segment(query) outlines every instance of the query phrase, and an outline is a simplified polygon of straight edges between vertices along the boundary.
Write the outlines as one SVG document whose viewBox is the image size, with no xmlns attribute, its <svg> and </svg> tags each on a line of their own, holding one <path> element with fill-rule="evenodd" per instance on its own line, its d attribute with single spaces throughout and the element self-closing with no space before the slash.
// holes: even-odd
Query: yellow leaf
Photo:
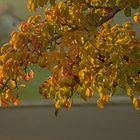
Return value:
<svg viewBox="0 0 140 140">
<path fill-rule="evenodd" d="M 85 75 L 85 73 L 86 69 L 83 69 L 79 71 L 79 77 L 82 81 L 84 79 Z"/>
<path fill-rule="evenodd" d="M 104 87 L 100 86 L 98 88 L 99 97 L 102 98 L 103 96 L 103 88 Z"/>
<path fill-rule="evenodd" d="M 90 58 L 91 64 L 94 65 L 94 59 L 92 58 Z"/>
<path fill-rule="evenodd" d="M 14 80 L 10 80 L 10 86 L 13 90 L 16 86 L 16 82 Z"/>
<path fill-rule="evenodd" d="M 138 12 L 136 13 L 135 14 L 133 18 L 136 23 L 139 23 L 140 21 L 140 13 Z"/>
<path fill-rule="evenodd" d="M 28 74 L 26 74 L 25 79 L 27 81 L 31 80 L 30 79 L 30 75 Z"/>
<path fill-rule="evenodd" d="M 35 73 L 34 73 L 33 69 L 32 71 L 31 69 L 29 74 L 31 78 L 34 78 Z"/>
<path fill-rule="evenodd" d="M 88 97 L 92 97 L 94 95 L 93 91 L 91 87 L 90 87 L 86 89 L 86 96 Z"/>
<path fill-rule="evenodd" d="M 5 99 L 8 99 L 9 97 L 9 93 L 6 92 L 5 95 Z"/>
<path fill-rule="evenodd" d="M 131 27 L 132 26 L 132 22 L 125 22 L 124 26 L 127 27 Z"/>
<path fill-rule="evenodd" d="M 128 96 L 132 96 L 134 92 L 134 90 L 130 87 L 128 87 L 127 90 L 127 94 Z"/>
<path fill-rule="evenodd" d="M 3 68 L 4 67 L 0 66 L 0 77 L 1 79 L 4 75 L 3 74 Z"/>
<path fill-rule="evenodd" d="M 63 76 L 64 70 L 62 66 L 59 70 L 59 75 Z"/>
<path fill-rule="evenodd" d="M 85 44 L 84 37 L 81 37 L 81 42 L 83 46 L 84 42 Z"/>
<path fill-rule="evenodd" d="M 13 102 L 14 106 L 18 106 L 20 102 L 19 99 L 17 99 Z"/>
<path fill-rule="evenodd" d="M 2 106 L 2 98 L 0 96 L 0 106 Z"/>
<path fill-rule="evenodd" d="M 109 100 L 109 96 L 107 95 L 103 95 L 102 100 L 104 103 L 108 102 Z"/>
<path fill-rule="evenodd" d="M 25 88 L 26 88 L 26 85 L 25 84 L 21 84 L 20 87 Z"/>
<path fill-rule="evenodd" d="M 135 109 L 138 110 L 139 110 L 139 100 L 135 97 L 133 95 L 132 100 L 132 102 L 134 106 Z"/>
<path fill-rule="evenodd" d="M 102 103 L 101 99 L 98 99 L 96 103 L 97 103 L 97 106 L 101 109 L 103 109 L 104 105 L 103 107 L 103 101 Z"/>
<path fill-rule="evenodd" d="M 55 103 L 55 108 L 58 109 L 60 108 L 60 101 L 58 99 Z"/>
<path fill-rule="evenodd" d="M 69 99 L 65 101 L 63 105 L 65 105 L 63 106 L 69 109 L 71 108 L 72 104 L 72 103 Z"/>
</svg>

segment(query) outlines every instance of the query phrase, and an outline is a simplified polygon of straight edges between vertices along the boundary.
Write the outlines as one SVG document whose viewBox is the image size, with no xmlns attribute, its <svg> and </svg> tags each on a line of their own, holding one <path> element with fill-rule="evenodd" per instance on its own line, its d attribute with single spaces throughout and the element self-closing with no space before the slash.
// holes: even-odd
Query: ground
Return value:
<svg viewBox="0 0 140 140">
<path fill-rule="evenodd" d="M 106 106 L 104 110 L 99 110 L 98 108 L 94 106 L 81 106 L 83 107 L 77 106 L 73 107 L 70 111 L 63 109 L 59 112 L 59 116 L 56 118 L 54 115 L 54 108 L 48 107 L 41 107 L 35 108 L 37 107 L 29 108 L 31 107 L 23 108 L 1 109 L 0 118 L 0 139 L 3 140 L 60 140 L 138 140 L 140 137 L 140 118 L 133 108 L 132 106 L 124 106 L 126 105 L 118 106 Z"/>
</svg>

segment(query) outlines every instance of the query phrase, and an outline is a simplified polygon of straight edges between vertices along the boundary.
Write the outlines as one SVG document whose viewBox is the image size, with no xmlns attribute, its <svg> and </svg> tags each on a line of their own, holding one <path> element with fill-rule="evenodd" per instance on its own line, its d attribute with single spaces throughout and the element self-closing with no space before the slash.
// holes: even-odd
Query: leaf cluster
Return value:
<svg viewBox="0 0 140 140">
<path fill-rule="evenodd" d="M 7 107 L 12 103 L 17 105 L 19 101 L 19 89 L 26 86 L 20 83 L 23 81 L 28 81 L 34 78 L 34 73 L 30 66 L 37 65 L 48 70 L 52 70 L 52 75 L 48 78 L 40 85 L 39 90 L 40 94 L 44 96 L 47 99 L 52 98 L 54 102 L 56 111 L 56 116 L 60 107 L 63 106 L 69 109 L 72 105 L 72 97 L 76 94 L 85 100 L 93 96 L 98 92 L 98 97 L 97 104 L 99 108 L 103 108 L 104 104 L 108 102 L 111 96 L 114 95 L 117 87 L 127 89 L 127 93 L 130 97 L 134 106 L 138 111 L 139 107 L 139 102 L 135 95 L 135 93 L 140 91 L 140 42 L 137 38 L 131 22 L 127 22 L 123 24 L 117 24 L 113 26 L 111 25 L 113 17 L 119 12 L 123 10 L 126 16 L 131 16 L 131 9 L 138 9 L 140 5 L 140 0 L 65 0 L 61 1 L 53 0 L 29 0 L 28 5 L 29 9 L 36 12 L 36 16 L 31 16 L 26 22 L 22 22 L 19 26 L 19 32 L 12 32 L 10 41 L 1 47 L 0 66 L 0 87 L 1 91 L 0 98 L 1 104 Z M 35 10 L 40 7 L 45 8 L 43 15 L 39 15 Z M 140 23 L 138 11 L 134 16 L 134 21 L 138 24 Z"/>
</svg>

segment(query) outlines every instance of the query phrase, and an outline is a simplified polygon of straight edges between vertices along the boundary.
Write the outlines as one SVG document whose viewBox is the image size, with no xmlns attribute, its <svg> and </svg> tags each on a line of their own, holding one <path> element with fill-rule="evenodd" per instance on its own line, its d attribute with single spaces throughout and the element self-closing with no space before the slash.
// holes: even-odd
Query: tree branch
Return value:
<svg viewBox="0 0 140 140">
<path fill-rule="evenodd" d="M 110 6 L 98 5 L 92 5 L 90 1 L 88 2 L 84 1 L 84 3 L 89 7 L 87 8 L 100 9 L 111 9 L 114 8 Z"/>
<path fill-rule="evenodd" d="M 87 7 L 90 7 L 88 8 L 99 9 L 112 9 L 114 7 L 106 6 L 101 6 L 95 5 L 91 5 Z"/>
<path fill-rule="evenodd" d="M 111 9 L 113 10 L 109 13 L 108 14 L 108 15 L 102 18 L 100 22 L 95 25 L 96 28 L 102 25 L 106 22 L 110 20 L 112 18 L 120 11 L 122 10 L 117 6 L 115 6 L 115 7 Z M 51 38 L 51 39 L 46 42 L 49 43 L 50 43 L 61 38 L 62 36 L 60 33 L 59 35 L 54 37 L 55 38 Z M 79 29 L 77 26 L 76 28 L 72 28 L 69 32 L 74 31 Z M 97 6 L 98 8 L 103 6 Z"/>
<path fill-rule="evenodd" d="M 95 25 L 95 27 L 99 27 L 100 26 L 111 19 L 112 18 L 120 11 L 122 10 L 118 7 L 116 5 L 114 8 L 107 16 L 103 17 L 101 21 Z"/>
</svg>

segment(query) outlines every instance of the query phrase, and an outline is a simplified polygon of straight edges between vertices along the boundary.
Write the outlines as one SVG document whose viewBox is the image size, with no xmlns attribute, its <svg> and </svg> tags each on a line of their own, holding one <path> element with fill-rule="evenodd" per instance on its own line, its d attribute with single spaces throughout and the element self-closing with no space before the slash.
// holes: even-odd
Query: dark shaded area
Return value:
<svg viewBox="0 0 140 140">
<path fill-rule="evenodd" d="M 7 109 L 3 110 L 2 108 L 0 115 L 0 139 L 3 140 L 138 140 L 140 137 L 140 118 L 133 108 L 130 106 L 106 106 L 105 109 L 101 110 L 94 106 L 84 107 L 74 107 L 68 111 L 64 109 L 61 110 L 57 118 L 54 115 L 54 108 L 43 107 L 37 108 Z"/>
</svg>

